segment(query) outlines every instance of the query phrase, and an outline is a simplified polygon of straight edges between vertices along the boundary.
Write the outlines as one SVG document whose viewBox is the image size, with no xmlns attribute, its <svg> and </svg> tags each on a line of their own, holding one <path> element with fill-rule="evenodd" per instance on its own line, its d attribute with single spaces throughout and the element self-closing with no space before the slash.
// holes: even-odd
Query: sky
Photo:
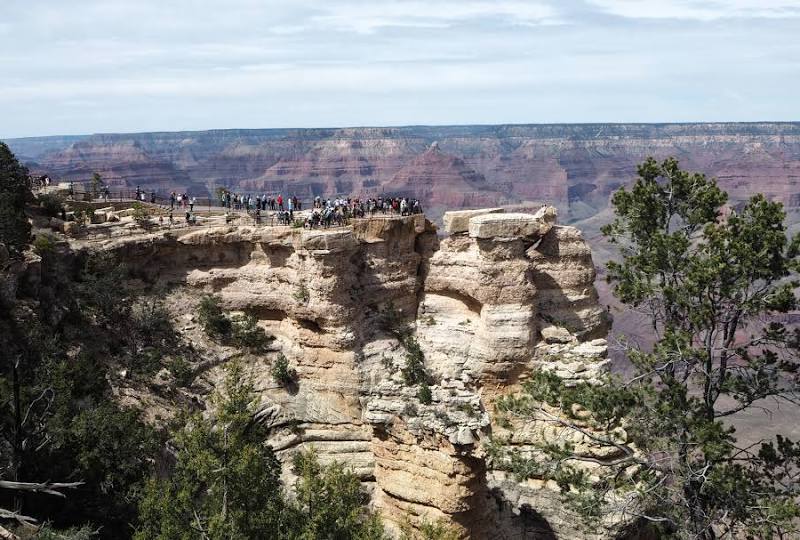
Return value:
<svg viewBox="0 0 800 540">
<path fill-rule="evenodd" d="M 800 121 L 800 0 L 68 0 L 0 0 L 0 138 L 44 135 L 241 128 L 536 123 L 740 121 Z"/>
</svg>

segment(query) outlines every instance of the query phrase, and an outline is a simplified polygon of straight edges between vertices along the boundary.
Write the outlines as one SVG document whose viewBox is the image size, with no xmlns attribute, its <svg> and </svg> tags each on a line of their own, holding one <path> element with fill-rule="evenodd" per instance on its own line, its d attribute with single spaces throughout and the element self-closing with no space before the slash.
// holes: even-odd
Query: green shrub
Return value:
<svg viewBox="0 0 800 540">
<path fill-rule="evenodd" d="M 214 339 L 225 341 L 229 339 L 231 334 L 233 325 L 231 320 L 227 316 L 222 309 L 219 298 L 211 295 L 202 298 L 198 308 L 198 315 L 200 323 L 207 334 Z"/>
<path fill-rule="evenodd" d="M 266 334 L 263 328 L 257 326 L 257 319 L 251 315 L 235 317 L 232 321 L 232 335 L 231 339 L 232 343 L 238 347 L 248 349 L 254 352 L 259 352 L 264 350 L 265 348 L 274 338 Z"/>
<path fill-rule="evenodd" d="M 158 346 L 169 345 L 175 338 L 175 332 L 173 328 L 169 313 L 159 298 L 155 297 L 149 297 L 138 300 L 132 308 L 131 313 L 132 330 L 138 343 L 142 346 Z"/>
<path fill-rule="evenodd" d="M 132 216 L 135 222 L 141 227 L 146 229 L 151 226 L 150 217 L 150 213 L 146 207 L 138 201 L 132 204 L 133 212 Z"/>
<path fill-rule="evenodd" d="M 59 194 L 40 194 L 38 197 L 39 204 L 47 216 L 52 217 L 57 217 L 60 215 L 64 202 L 63 196 Z"/>
<path fill-rule="evenodd" d="M 182 357 L 176 357 L 169 363 L 168 368 L 175 380 L 176 384 L 180 387 L 186 387 L 190 386 L 194 378 L 194 372 L 190 364 Z"/>
<path fill-rule="evenodd" d="M 400 540 L 457 540 L 461 537 L 456 530 L 442 519 L 435 521 L 430 521 L 426 518 L 416 525 L 416 530 L 411 524 L 407 517 L 401 525 L 401 531 Z"/>
<path fill-rule="evenodd" d="M 36 540 L 92 540 L 98 538 L 98 531 L 88 526 L 84 526 L 79 528 L 72 528 L 65 530 L 57 530 L 52 528 L 49 524 L 45 524 L 36 534 Z"/>
<path fill-rule="evenodd" d="M 407 336 L 400 340 L 406 350 L 406 364 L 401 371 L 404 380 L 406 384 L 411 385 L 426 383 L 428 382 L 429 376 L 424 366 L 424 355 L 418 342 L 413 336 Z"/>
<path fill-rule="evenodd" d="M 293 294 L 294 299 L 300 303 L 307 303 L 310 299 L 310 294 L 308 289 L 305 283 L 301 281 L 296 288 Z"/>
<path fill-rule="evenodd" d="M 52 236 L 47 234 L 41 234 L 36 236 L 33 243 L 33 247 L 37 254 L 42 255 L 52 253 L 55 249 L 55 244 L 54 240 Z"/>
<path fill-rule="evenodd" d="M 423 382 L 420 386 L 418 390 L 417 396 L 420 402 L 427 405 L 432 403 L 432 393 L 430 388 L 427 383 Z"/>
<path fill-rule="evenodd" d="M 457 406 L 457 410 L 461 411 L 470 417 L 476 417 L 477 413 L 471 404 L 467 403 L 462 403 Z"/>
<path fill-rule="evenodd" d="M 87 217 L 85 211 L 82 209 L 76 209 L 74 212 L 74 221 L 80 225 L 85 225 Z"/>
<path fill-rule="evenodd" d="M 148 379 L 155 375 L 162 367 L 163 354 L 160 350 L 151 348 L 140 352 L 131 359 L 128 366 L 132 375 L 138 378 Z"/>
<path fill-rule="evenodd" d="M 284 386 L 290 385 L 296 381 L 297 375 L 296 371 L 292 368 L 289 365 L 288 359 L 280 352 L 271 369 L 271 375 L 275 381 Z"/>
</svg>

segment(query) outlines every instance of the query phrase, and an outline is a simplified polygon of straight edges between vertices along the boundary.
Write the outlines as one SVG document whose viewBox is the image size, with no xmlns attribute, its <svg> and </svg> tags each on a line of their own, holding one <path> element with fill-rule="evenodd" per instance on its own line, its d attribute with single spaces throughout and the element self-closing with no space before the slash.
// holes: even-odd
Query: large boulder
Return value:
<svg viewBox="0 0 800 540">
<path fill-rule="evenodd" d="M 443 221 L 445 230 L 448 235 L 468 232 L 470 219 L 474 217 L 488 214 L 503 213 L 505 209 L 499 208 L 490 208 L 486 209 L 466 210 L 444 212 Z"/>
<path fill-rule="evenodd" d="M 524 238 L 537 239 L 547 234 L 556 222 L 556 210 L 553 206 L 544 207 L 534 214 L 516 213 L 507 213 L 500 214 L 494 213 L 475 216 L 469 219 L 469 237 L 479 239 L 506 238 Z"/>
</svg>

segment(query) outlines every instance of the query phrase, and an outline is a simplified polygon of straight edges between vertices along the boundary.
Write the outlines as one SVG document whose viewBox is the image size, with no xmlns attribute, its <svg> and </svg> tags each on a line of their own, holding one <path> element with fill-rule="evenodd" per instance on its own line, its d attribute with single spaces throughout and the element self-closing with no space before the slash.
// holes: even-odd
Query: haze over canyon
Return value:
<svg viewBox="0 0 800 540">
<path fill-rule="evenodd" d="M 11 148 L 35 173 L 48 174 L 61 181 L 86 181 L 96 171 L 113 187 L 140 187 L 164 193 L 177 189 L 200 197 L 210 195 L 220 185 L 242 193 L 280 193 L 302 197 L 345 195 L 409 194 L 423 199 L 428 217 L 439 218 L 444 210 L 496 205 L 549 203 L 558 207 L 561 221 L 573 223 L 591 218 L 606 208 L 611 192 L 634 179 L 636 167 L 646 156 L 679 158 L 683 167 L 716 177 L 735 203 L 759 191 L 793 209 L 800 205 L 800 122 L 773 123 L 524 125 L 311 129 L 223 130 L 26 138 L 7 140 Z"/>
</svg>

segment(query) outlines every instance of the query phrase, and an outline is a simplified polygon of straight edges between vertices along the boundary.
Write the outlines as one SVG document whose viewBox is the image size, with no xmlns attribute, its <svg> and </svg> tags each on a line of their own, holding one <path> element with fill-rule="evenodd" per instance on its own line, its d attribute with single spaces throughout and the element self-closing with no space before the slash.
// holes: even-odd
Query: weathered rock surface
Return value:
<svg viewBox="0 0 800 540">
<path fill-rule="evenodd" d="M 340 460 L 350 465 L 370 488 L 374 504 L 393 531 L 408 517 L 413 521 L 445 519 L 465 538 L 518 538 L 531 526 L 523 508 L 535 509 L 538 525 L 567 539 L 580 536 L 558 508 L 558 492 L 535 482 L 517 482 L 487 464 L 483 444 L 492 433 L 503 433 L 492 413 L 496 398 L 516 391 L 532 369 L 549 370 L 569 381 L 596 380 L 606 367 L 606 320 L 596 302 L 592 256 L 576 229 L 555 225 L 555 209 L 547 206 L 534 214 L 504 214 L 491 210 L 445 216 L 450 234 L 441 240 L 424 215 L 358 220 L 351 226 L 326 230 L 220 225 L 134 233 L 134 225 L 103 223 L 90 227 L 111 227 L 104 236 L 71 241 L 74 249 L 111 251 L 142 279 L 157 280 L 172 287 L 170 301 L 188 311 L 179 328 L 191 341 L 204 342 L 190 311 L 203 293 L 217 294 L 228 310 L 252 314 L 275 339 L 265 355 L 245 358 L 261 400 L 258 419 L 271 430 L 268 441 L 285 461 L 295 452 L 312 444 L 324 460 Z M 417 341 L 432 379 L 429 400 L 421 400 L 419 386 L 406 384 L 403 373 L 408 361 L 407 345 L 397 339 L 401 327 Z M 524 451 L 550 435 L 539 427 L 516 426 L 509 442 Z M 280 353 L 299 374 L 295 387 L 282 387 L 271 378 L 270 367 Z M 204 369 L 208 392 L 221 378 L 221 366 L 237 353 L 226 349 Z M 387 328 L 386 313 L 395 313 L 397 328 Z"/>
<path fill-rule="evenodd" d="M 524 238 L 535 240 L 545 235 L 552 227 L 555 222 L 556 216 L 555 208 L 549 207 L 542 209 L 535 215 L 519 213 L 487 214 L 476 216 L 470 219 L 468 232 L 470 237 L 479 239 Z"/>
<path fill-rule="evenodd" d="M 449 235 L 459 233 L 464 233 L 468 232 L 470 219 L 477 216 L 493 213 L 504 213 L 504 208 L 492 208 L 490 209 L 485 209 L 453 211 L 446 212 L 443 218 L 445 232 Z"/>
</svg>

